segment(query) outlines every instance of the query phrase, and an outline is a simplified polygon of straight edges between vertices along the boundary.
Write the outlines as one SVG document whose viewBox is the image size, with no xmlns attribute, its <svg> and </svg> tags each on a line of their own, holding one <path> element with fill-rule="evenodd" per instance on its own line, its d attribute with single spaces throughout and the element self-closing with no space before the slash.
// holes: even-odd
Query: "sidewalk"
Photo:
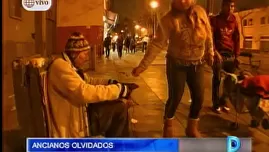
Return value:
<svg viewBox="0 0 269 152">
<path fill-rule="evenodd" d="M 101 59 L 97 60 L 97 70 L 94 72 L 89 72 L 90 75 L 99 77 L 116 79 L 122 82 L 135 82 L 141 87 L 132 93 L 132 99 L 139 105 L 130 108 L 130 117 L 138 120 L 138 123 L 132 125 L 133 135 L 137 137 L 161 137 L 162 131 L 162 117 L 164 104 L 156 94 L 151 89 L 145 82 L 143 78 L 140 77 L 136 78 L 131 76 L 131 71 L 134 66 L 139 62 L 139 57 L 142 57 L 142 54 L 138 55 L 133 58 L 128 57 L 129 55 L 123 57 L 121 60 L 117 59 L 116 53 L 112 55 L 112 59 Z"/>
<path fill-rule="evenodd" d="M 140 88 L 136 90 L 132 93 L 132 99 L 138 104 L 130 109 L 129 113 L 131 118 L 136 119 L 138 123 L 132 123 L 131 128 L 135 137 L 161 137 L 162 133 L 163 115 L 164 107 L 167 97 L 167 85 L 165 71 L 165 62 L 164 57 L 165 53 L 161 53 L 150 67 L 139 77 L 131 77 L 131 71 L 140 61 L 143 55 L 140 51 L 135 54 L 125 54 L 121 60 L 117 58 L 116 53 L 113 53 L 111 58 L 109 59 L 102 58 L 97 60 L 97 70 L 94 72 L 89 72 L 90 75 L 96 77 L 109 78 L 116 79 L 122 82 L 134 82 L 140 85 Z M 258 151 L 262 151 L 265 149 L 269 149 L 269 132 L 260 127 L 257 129 L 249 128 L 250 119 L 247 113 L 239 116 L 240 129 L 236 131 L 230 130 L 229 124 L 234 121 L 235 113 L 218 115 L 213 113 L 207 108 L 211 106 L 211 73 L 207 72 L 205 76 L 205 98 L 204 107 L 201 113 L 200 130 L 208 137 L 224 137 L 231 135 L 242 137 L 252 137 L 254 142 L 254 150 Z M 6 98 L 3 104 L 3 122 L 5 127 L 3 127 L 5 131 L 9 131 L 13 129 L 17 129 L 18 125 L 16 118 L 16 111 L 8 112 L 13 105 L 12 98 L 8 99 L 12 86 L 12 82 L 10 82 L 2 89 Z M 190 98 L 186 87 L 184 95 L 176 113 L 175 133 L 177 137 L 184 137 L 185 135 L 184 131 L 186 126 L 186 122 L 190 103 L 188 102 Z M 18 136 L 17 131 L 10 140 L 14 141 L 14 138 Z M 8 77 L 10 81 L 13 79 Z"/>
<path fill-rule="evenodd" d="M 132 95 L 132 98 L 138 105 L 131 108 L 130 111 L 131 118 L 137 119 L 139 121 L 131 126 L 135 137 L 161 137 L 162 131 L 162 123 L 164 107 L 167 97 L 167 85 L 165 73 L 165 63 L 163 54 L 159 55 L 152 65 L 139 77 L 135 78 L 130 75 L 131 71 L 139 62 L 143 56 L 143 55 L 140 51 L 134 55 L 130 54 L 125 55 L 120 61 L 114 53 L 110 59 L 99 59 L 97 65 L 98 68 L 96 72 L 91 72 L 91 76 L 97 76 L 102 77 L 103 73 L 105 78 L 112 78 L 117 79 L 122 82 L 134 82 L 139 84 L 140 88 L 134 91 Z M 210 137 L 225 137 L 231 135 L 242 137 L 252 137 L 254 142 L 254 149 L 260 151 L 265 147 L 269 149 L 269 131 L 265 130 L 260 127 L 256 129 L 250 128 L 249 125 L 251 118 L 246 114 L 240 114 L 239 120 L 240 128 L 235 131 L 230 129 L 230 125 L 235 119 L 235 114 L 233 111 L 229 114 L 224 114 L 218 115 L 212 112 L 209 108 L 211 105 L 211 79 L 212 75 L 210 72 L 206 72 L 205 79 L 206 84 L 205 89 L 205 98 L 204 107 L 201 113 L 200 129 L 205 136 Z M 175 116 L 177 120 L 175 127 L 176 135 L 178 137 L 184 137 L 185 135 L 184 131 L 186 126 L 186 122 L 188 115 L 188 111 L 190 103 L 188 102 L 190 98 L 186 86 L 184 95 Z"/>
</svg>

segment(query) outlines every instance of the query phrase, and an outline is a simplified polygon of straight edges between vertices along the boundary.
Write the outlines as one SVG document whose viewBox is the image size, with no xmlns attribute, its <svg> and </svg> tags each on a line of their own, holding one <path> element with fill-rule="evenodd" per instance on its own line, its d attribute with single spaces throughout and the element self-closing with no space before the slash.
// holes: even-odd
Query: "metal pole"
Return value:
<svg viewBox="0 0 269 152">
<path fill-rule="evenodd" d="M 155 20 L 155 12 L 153 12 L 153 39 L 155 36 L 155 23 L 156 25 Z"/>
<path fill-rule="evenodd" d="M 210 14 L 211 10 L 211 0 L 207 0 L 206 11 L 207 9 L 207 14 Z"/>
<path fill-rule="evenodd" d="M 214 14 L 215 13 L 214 10 L 214 0 L 212 0 L 210 1 L 211 5 L 211 13 Z"/>
</svg>

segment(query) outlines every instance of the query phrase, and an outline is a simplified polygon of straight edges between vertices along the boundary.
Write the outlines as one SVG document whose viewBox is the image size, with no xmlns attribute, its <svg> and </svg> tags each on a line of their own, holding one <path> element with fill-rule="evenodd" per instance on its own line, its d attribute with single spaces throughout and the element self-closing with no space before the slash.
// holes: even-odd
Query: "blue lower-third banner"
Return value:
<svg viewBox="0 0 269 152">
<path fill-rule="evenodd" d="M 74 138 L 27 138 L 27 152 L 43 152 L 69 151 L 91 151 L 98 152 L 102 151 L 125 152 L 142 152 L 140 151 L 147 152 L 179 152 L 179 139 L 175 139 L 169 138 L 170 139 L 150 138 Z"/>
</svg>

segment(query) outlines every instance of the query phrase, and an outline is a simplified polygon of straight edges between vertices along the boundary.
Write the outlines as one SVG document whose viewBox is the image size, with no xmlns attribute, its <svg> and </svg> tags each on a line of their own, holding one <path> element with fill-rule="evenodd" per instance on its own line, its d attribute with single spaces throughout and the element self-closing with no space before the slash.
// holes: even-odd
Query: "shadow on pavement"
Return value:
<svg viewBox="0 0 269 152">
<path fill-rule="evenodd" d="M 251 137 L 251 135 L 247 125 L 241 124 L 239 124 L 239 128 L 237 130 L 233 130 L 231 127 L 231 125 L 232 121 L 228 120 L 216 115 L 208 114 L 204 114 L 200 119 L 200 125 L 199 127 L 202 133 L 203 133 L 208 137 L 224 137 L 232 135 L 234 136 L 241 137 Z"/>
<path fill-rule="evenodd" d="M 23 152 L 27 150 L 24 149 L 26 142 L 24 138 L 23 138 L 19 129 L 14 130 L 4 131 L 2 133 L 3 136 L 2 137 L 3 141 L 2 139 L 3 147 L 3 152 Z"/>
</svg>

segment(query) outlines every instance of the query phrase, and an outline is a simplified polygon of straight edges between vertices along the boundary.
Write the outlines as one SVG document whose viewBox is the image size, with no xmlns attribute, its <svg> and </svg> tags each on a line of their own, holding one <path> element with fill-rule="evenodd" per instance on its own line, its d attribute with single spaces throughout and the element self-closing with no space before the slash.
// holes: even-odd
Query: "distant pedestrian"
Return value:
<svg viewBox="0 0 269 152">
<path fill-rule="evenodd" d="M 116 49 L 117 37 L 118 36 L 114 36 L 112 39 L 112 49 L 114 53 Z"/>
<path fill-rule="evenodd" d="M 117 45 L 118 57 L 121 58 L 122 57 L 123 43 L 124 39 L 123 38 L 123 34 L 120 34 L 118 37 L 117 41 Z"/>
<path fill-rule="evenodd" d="M 131 39 L 130 36 L 127 36 L 125 39 L 124 43 L 126 51 L 126 53 L 129 53 L 130 49 L 130 45 L 131 41 L 130 43 Z"/>
<path fill-rule="evenodd" d="M 142 42 L 142 52 L 145 52 L 146 51 L 149 40 L 149 37 L 147 35 L 143 37 Z"/>
<path fill-rule="evenodd" d="M 204 100 L 204 62 L 206 61 L 208 65 L 212 66 L 214 53 L 213 48 L 212 34 L 209 20 L 205 11 L 201 6 L 195 4 L 195 0 L 172 0 L 172 6 L 170 11 L 165 16 L 161 18 L 161 21 L 156 33 L 156 37 L 150 42 L 147 50 L 143 58 L 138 67 L 134 68 L 132 72 L 133 76 L 139 76 L 142 72 L 146 70 L 160 52 L 168 47 L 167 54 L 166 72 L 167 76 L 169 96 L 165 106 L 163 136 L 166 137 L 174 137 L 174 120 L 175 113 L 184 93 L 185 83 L 187 82 L 191 95 L 192 100 L 189 113 L 187 125 L 185 132 L 188 137 L 202 137 L 198 129 L 199 116 Z M 167 44 L 167 40 L 169 40 L 169 44 Z"/>
<path fill-rule="evenodd" d="M 104 41 L 105 52 L 106 54 L 106 58 L 109 58 L 110 54 L 110 50 L 111 40 L 110 34 L 109 36 L 108 34 Z"/>
<path fill-rule="evenodd" d="M 134 35 L 131 39 L 130 44 L 130 49 L 131 53 L 135 53 L 136 51 L 136 40 Z"/>
</svg>

